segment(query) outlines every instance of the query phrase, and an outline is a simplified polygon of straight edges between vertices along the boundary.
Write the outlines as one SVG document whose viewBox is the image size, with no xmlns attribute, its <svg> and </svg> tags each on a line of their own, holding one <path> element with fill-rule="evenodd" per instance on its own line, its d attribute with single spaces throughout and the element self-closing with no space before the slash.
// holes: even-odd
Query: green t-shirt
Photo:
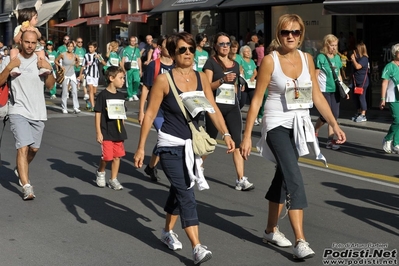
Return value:
<svg viewBox="0 0 399 266">
<path fill-rule="evenodd" d="M 140 49 L 137 47 L 128 46 L 124 49 L 123 54 L 124 59 L 125 57 L 125 62 L 132 62 L 132 64 L 131 69 L 140 69 L 140 67 L 138 64 L 138 59 L 140 59 Z M 137 63 L 134 63 L 135 62 Z"/>
<path fill-rule="evenodd" d="M 237 54 L 236 55 L 236 56 L 234 60 L 241 66 L 242 66 L 242 63 L 243 59 L 241 55 Z"/>
<path fill-rule="evenodd" d="M 196 69 L 198 72 L 202 71 L 202 69 L 209 56 L 207 51 L 203 50 L 201 52 L 197 50 L 195 52 L 194 60 Z"/>
<path fill-rule="evenodd" d="M 78 72 L 82 69 L 81 68 L 83 61 L 84 56 L 86 53 L 86 49 L 82 47 L 81 48 L 77 47 L 75 47 L 74 53 L 78 56 L 79 60 L 79 66 L 74 66 L 75 73 L 76 72 Z"/>
<path fill-rule="evenodd" d="M 386 97 L 385 101 L 388 102 L 398 102 L 399 100 L 399 93 L 397 88 L 396 87 L 399 83 L 399 67 L 393 62 L 387 64 L 384 68 L 382 73 L 381 78 L 389 81 L 386 93 Z M 393 87 L 392 85 L 393 82 Z"/>
<path fill-rule="evenodd" d="M 109 68 L 107 67 L 114 66 L 119 66 L 121 59 L 117 52 L 111 52 L 109 57 L 107 61 L 107 63 L 104 67 L 103 65 L 104 72 L 105 71 Z"/>
<path fill-rule="evenodd" d="M 51 51 L 51 52 L 48 50 L 46 50 L 46 52 L 48 56 L 50 62 L 53 67 L 55 63 L 54 62 L 55 60 L 58 56 L 59 55 L 57 51 Z"/>
<path fill-rule="evenodd" d="M 241 65 L 243 69 L 244 77 L 245 79 L 249 79 L 253 76 L 254 72 L 256 69 L 256 65 L 254 61 L 251 58 L 249 62 L 248 62 L 243 59 L 242 58 Z"/>
<path fill-rule="evenodd" d="M 335 81 L 333 75 L 332 70 L 328 61 L 326 57 L 326 55 L 321 53 L 316 58 L 316 64 L 315 62 L 316 69 L 320 69 L 320 73 L 318 77 L 317 77 L 319 82 L 320 90 L 323 92 L 335 92 L 336 90 Z M 342 68 L 342 63 L 339 55 L 337 54 L 332 58 L 330 58 L 331 63 L 334 68 L 337 78 L 340 74 L 340 68 Z"/>
<path fill-rule="evenodd" d="M 60 54 L 67 51 L 67 47 L 64 45 L 62 45 L 58 47 L 57 52 Z"/>
</svg>

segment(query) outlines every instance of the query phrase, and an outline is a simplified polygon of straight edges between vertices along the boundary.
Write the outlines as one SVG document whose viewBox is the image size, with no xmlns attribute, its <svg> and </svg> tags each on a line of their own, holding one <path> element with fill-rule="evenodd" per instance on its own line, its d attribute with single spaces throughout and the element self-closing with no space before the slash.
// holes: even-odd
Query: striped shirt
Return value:
<svg viewBox="0 0 399 266">
<path fill-rule="evenodd" d="M 95 57 L 96 53 L 90 54 L 91 53 L 86 53 L 84 57 L 82 65 L 85 67 L 84 73 L 88 76 L 95 78 L 99 78 L 99 60 L 96 58 Z"/>
</svg>

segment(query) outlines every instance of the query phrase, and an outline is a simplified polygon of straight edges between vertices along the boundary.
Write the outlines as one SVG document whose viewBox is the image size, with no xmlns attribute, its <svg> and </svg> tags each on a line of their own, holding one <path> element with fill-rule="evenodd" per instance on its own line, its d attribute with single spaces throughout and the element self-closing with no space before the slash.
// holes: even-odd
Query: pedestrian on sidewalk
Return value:
<svg viewBox="0 0 399 266">
<path fill-rule="evenodd" d="M 35 198 L 33 187 L 30 183 L 29 170 L 29 166 L 40 148 L 43 132 L 45 127 L 44 123 L 47 119 L 47 112 L 43 90 L 43 86 L 50 90 L 54 86 L 55 82 L 54 76 L 51 74 L 44 77 L 39 77 L 39 68 L 48 70 L 52 72 L 52 67 L 50 63 L 47 59 L 41 59 L 36 55 L 34 51 L 38 41 L 38 37 L 36 33 L 32 31 L 25 31 L 21 36 L 20 46 L 21 50 L 19 54 L 8 63 L 3 62 L 0 77 L 0 84 L 5 84 L 11 70 L 15 67 L 19 67 L 21 74 L 17 77 L 11 79 L 11 88 L 13 99 L 9 107 L 9 112 L 10 128 L 14 136 L 17 153 L 16 159 L 17 165 L 13 170 L 19 179 L 19 183 L 23 188 L 23 200 L 31 200 Z"/>
<path fill-rule="evenodd" d="M 206 184 L 201 171 L 193 171 L 199 169 L 199 165 L 191 159 L 197 157 L 195 161 L 201 161 L 201 158 L 194 155 L 191 144 L 192 134 L 186 118 L 182 112 L 170 86 L 174 86 L 179 94 L 184 92 L 203 91 L 205 96 L 216 111 L 208 116 L 224 137 L 228 153 L 233 152 L 235 146 L 226 126 L 220 111 L 215 103 L 208 79 L 204 73 L 193 70 L 195 47 L 195 41 L 192 35 L 186 32 L 180 32 L 169 37 L 166 46 L 169 54 L 175 62 L 175 67 L 169 72 L 158 76 L 150 91 L 150 100 L 143 121 L 137 150 L 134 156 L 134 165 L 138 168 L 142 167 L 145 156 L 145 143 L 152 125 L 160 107 L 164 112 L 164 122 L 158 133 L 158 150 L 162 167 L 166 176 L 171 184 L 168 197 L 164 209 L 166 213 L 165 227 L 162 231 L 161 240 L 169 249 L 176 250 L 182 249 L 182 244 L 178 239 L 178 235 L 172 231 L 180 214 L 181 224 L 191 243 L 193 255 L 194 264 L 199 264 L 211 259 L 213 253 L 201 244 L 199 237 L 199 223 L 194 192 L 194 186 L 190 179 L 194 176 L 201 177 Z M 193 124 L 198 127 L 199 115 L 195 117 L 190 117 Z M 167 77 L 169 73 L 174 83 L 170 85 Z M 194 167 L 188 167 L 194 162 Z"/>
<path fill-rule="evenodd" d="M 303 20 L 297 14 L 285 14 L 280 17 L 277 25 L 275 37 L 279 44 L 277 50 L 264 57 L 259 72 L 255 93 L 247 115 L 247 121 L 253 121 L 258 113 L 266 88 L 270 91 L 265 105 L 262 135 L 257 147 L 263 156 L 276 163 L 276 172 L 266 196 L 269 201 L 269 205 L 267 225 L 263 235 L 263 241 L 273 243 L 281 247 L 289 247 L 293 244 L 279 231 L 278 224 L 279 218 L 285 203 L 288 215 L 295 237 L 293 250 L 294 258 L 299 259 L 307 259 L 315 255 L 305 237 L 303 225 L 304 208 L 308 207 L 303 180 L 298 163 L 298 156 L 310 153 L 307 149 L 307 142 L 312 142 L 316 155 L 320 158 L 324 158 L 320 153 L 317 140 L 312 134 L 304 140 L 305 132 L 312 132 L 313 128 L 310 117 L 309 110 L 314 103 L 320 112 L 333 129 L 337 137 L 337 143 L 342 144 L 346 139 L 345 134 L 340 128 L 319 88 L 312 56 L 299 50 L 300 44 L 304 44 L 305 28 Z M 247 160 L 252 148 L 252 135 L 253 123 L 246 123 L 241 149 L 241 155 Z M 305 103 L 308 107 L 304 108 Z"/>
<path fill-rule="evenodd" d="M 384 109 L 385 105 L 389 107 L 393 120 L 387 134 L 383 140 L 383 150 L 387 153 L 399 153 L 399 100 L 397 88 L 399 85 L 399 43 L 392 46 L 391 51 L 393 58 L 393 60 L 385 66 L 382 75 L 381 100 L 380 105 L 380 109 Z"/>
<path fill-rule="evenodd" d="M 342 82 L 342 78 L 340 74 L 340 70 L 342 66 L 341 58 L 338 54 L 338 38 L 332 34 L 327 34 L 323 40 L 323 46 L 316 58 L 315 66 L 316 68 L 316 75 L 319 87 L 327 102 L 336 121 L 338 119 L 339 115 L 341 97 L 337 91 L 333 70 L 338 78 Z M 341 146 L 337 143 L 333 128 L 329 123 L 328 125 L 328 139 L 326 145 L 326 149 L 338 150 Z M 317 138 L 320 129 L 327 121 L 321 114 L 315 124 L 315 133 Z M 349 95 L 347 95 L 347 99 L 349 99 Z"/>
<path fill-rule="evenodd" d="M 205 64 L 203 69 L 210 83 L 216 103 L 222 114 L 228 128 L 229 132 L 237 146 L 232 155 L 236 173 L 235 184 L 235 189 L 239 191 L 246 191 L 251 190 L 255 187 L 244 174 L 244 160 L 240 154 L 239 145 L 242 135 L 242 117 L 237 94 L 237 80 L 240 75 L 240 71 L 239 64 L 235 61 L 229 58 L 231 42 L 228 34 L 221 32 L 214 37 L 213 50 L 212 54 Z M 206 113 L 206 130 L 212 138 L 216 138 L 218 134 L 218 130 L 209 118 L 210 114 Z M 254 123 L 255 119 L 250 122 Z M 203 160 L 206 160 L 204 155 Z"/>
<path fill-rule="evenodd" d="M 125 108 L 124 97 L 123 93 L 117 91 L 124 85 L 125 73 L 121 67 L 115 66 L 110 66 L 105 73 L 108 85 L 106 89 L 101 91 L 97 97 L 94 109 L 95 115 L 96 141 L 101 144 L 102 155 L 100 161 L 99 166 L 96 172 L 96 182 L 99 187 L 105 187 L 106 184 L 105 173 L 106 166 L 108 162 L 112 162 L 111 171 L 111 176 L 107 183 L 108 187 L 118 191 L 124 188 L 117 179 L 120 163 L 120 158 L 125 156 L 124 142 L 127 138 L 127 134 L 124 125 L 124 120 L 113 117 L 117 113 L 112 106 L 120 106 L 120 100 L 123 100 L 123 108 Z"/>
<path fill-rule="evenodd" d="M 353 119 L 354 122 L 363 122 L 367 121 L 366 115 L 367 107 L 366 93 L 369 85 L 369 80 L 368 76 L 369 68 L 369 59 L 366 48 L 365 44 L 361 42 L 362 43 L 357 44 L 356 48 L 353 52 L 351 56 L 351 60 L 353 68 L 353 81 L 352 79 L 353 97 L 354 101 L 357 112 Z M 361 88 L 361 90 L 356 90 L 356 87 Z"/>
</svg>

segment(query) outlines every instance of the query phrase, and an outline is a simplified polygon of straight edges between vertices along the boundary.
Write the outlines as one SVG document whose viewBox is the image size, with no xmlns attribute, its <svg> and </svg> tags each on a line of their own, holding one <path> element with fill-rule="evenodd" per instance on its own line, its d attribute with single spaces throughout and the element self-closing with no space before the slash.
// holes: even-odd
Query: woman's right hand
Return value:
<svg viewBox="0 0 399 266">
<path fill-rule="evenodd" d="M 243 138 L 243 139 L 240 145 L 241 156 L 245 159 L 243 160 L 247 160 L 250 155 L 252 148 L 252 142 L 251 138 Z"/>
<path fill-rule="evenodd" d="M 222 78 L 226 81 L 224 82 L 234 82 L 236 78 L 236 73 L 230 72 L 232 73 L 229 73 Z"/>
<path fill-rule="evenodd" d="M 385 104 L 385 100 L 381 100 L 380 105 L 380 109 L 383 110 L 385 106 L 386 102 Z"/>
<path fill-rule="evenodd" d="M 137 168 L 141 168 L 143 165 L 144 155 L 145 157 L 144 149 L 137 149 L 137 150 L 134 155 L 133 159 L 134 163 L 134 166 Z"/>
</svg>

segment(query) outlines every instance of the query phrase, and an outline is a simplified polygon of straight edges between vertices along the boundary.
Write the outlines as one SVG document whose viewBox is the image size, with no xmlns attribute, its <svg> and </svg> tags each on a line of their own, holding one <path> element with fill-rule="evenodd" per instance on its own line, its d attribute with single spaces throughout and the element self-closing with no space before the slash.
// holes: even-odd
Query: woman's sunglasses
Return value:
<svg viewBox="0 0 399 266">
<path fill-rule="evenodd" d="M 183 46 L 179 48 L 177 49 L 179 50 L 177 50 L 179 54 L 183 54 L 186 53 L 187 49 L 191 52 L 190 53 L 194 54 L 195 52 L 195 47 L 189 46 L 191 47 L 187 47 Z"/>
<path fill-rule="evenodd" d="M 299 37 L 301 35 L 301 31 L 299 30 L 281 30 L 280 33 L 281 36 L 284 37 L 288 37 L 290 33 L 293 37 Z"/>
<path fill-rule="evenodd" d="M 216 44 L 220 47 L 226 47 L 227 45 L 227 47 L 231 46 L 231 42 L 223 42 Z"/>
</svg>

